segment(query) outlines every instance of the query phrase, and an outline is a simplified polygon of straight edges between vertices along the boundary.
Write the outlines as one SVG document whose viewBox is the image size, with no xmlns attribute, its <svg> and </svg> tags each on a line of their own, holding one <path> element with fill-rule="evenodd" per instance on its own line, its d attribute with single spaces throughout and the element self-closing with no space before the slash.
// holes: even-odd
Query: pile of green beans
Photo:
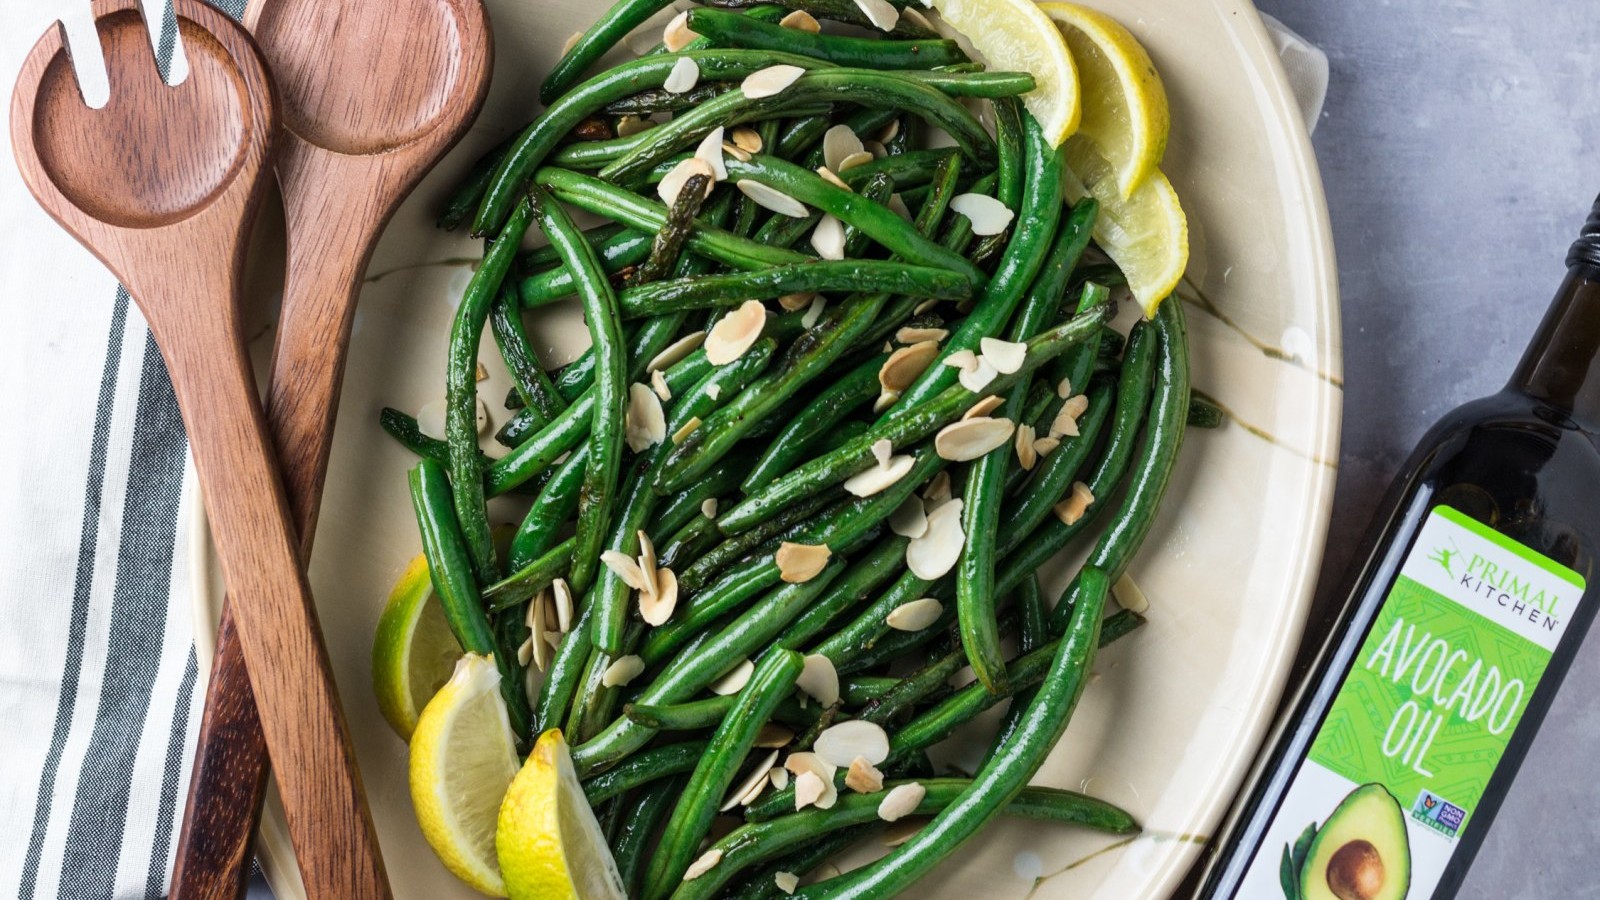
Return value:
<svg viewBox="0 0 1600 900">
<path fill-rule="evenodd" d="M 1096 203 L 1062 204 L 1063 160 L 1018 99 L 1034 85 L 1028 74 L 988 71 L 909 17 L 876 38 L 788 27 L 799 11 L 829 23 L 869 25 L 852 0 L 709 0 L 686 15 L 689 45 L 591 72 L 625 35 L 668 8 L 667 0 L 619 0 L 573 44 L 541 87 L 545 111 L 482 158 L 440 213 L 441 228 L 468 224 L 488 242 L 448 334 L 444 435 L 428 435 L 410 414 L 384 409 L 382 427 L 420 458 L 409 481 L 435 592 L 462 648 L 493 656 L 519 747 L 559 726 L 631 895 L 650 900 L 779 896 L 774 873 L 804 873 L 881 830 L 880 793 L 855 791 L 837 774 L 837 804 L 796 810 L 794 785 L 731 808 L 739 827 L 711 832 L 730 791 L 760 780 L 768 752 L 804 752 L 833 724 L 857 719 L 884 729 L 890 753 L 879 765 L 886 789 L 914 783 L 925 790 L 912 810 L 932 822 L 875 864 L 798 888 L 798 896 L 882 898 L 902 891 L 1001 813 L 1124 835 L 1140 828 L 1128 812 L 1081 794 L 1027 786 L 1068 724 L 1100 648 L 1135 633 L 1145 618 L 1108 600 L 1152 526 L 1188 428 L 1221 425 L 1223 410 L 1190 396 L 1188 343 L 1178 302 L 1122 331 L 1109 327 L 1124 277 L 1093 245 Z M 1009 704 L 982 765 L 970 778 L 936 775 L 926 751 L 993 706 Z M 575 298 L 592 346 L 559 370 L 543 364 L 526 321 Z M 944 572 L 911 571 L 919 515 L 959 501 L 960 548 Z M 512 382 L 494 452 L 479 444 L 478 374 L 486 329 Z M 1012 438 L 975 458 L 946 459 L 941 436 L 979 404 L 1013 427 Z M 663 623 L 645 623 L 638 590 L 608 552 L 656 565 L 677 600 Z M 558 588 L 573 600 L 570 626 L 548 653 L 529 654 L 531 611 Z M 950 201 L 963 192 L 990 195 L 1016 214 L 1005 232 L 979 235 Z M 1023 345 L 1022 363 L 971 386 L 956 365 L 995 340 Z M 712 176 L 697 171 L 665 202 L 657 189 L 720 127 L 726 144 Z M 1076 544 L 1086 560 L 1059 596 L 1046 592 L 1039 566 Z M 743 80 L 775 64 L 803 70 L 775 96 L 745 96 Z M 825 705 L 799 688 L 817 666 L 839 673 L 838 700 Z M 885 441 L 905 474 L 865 492 L 860 477 L 880 464 Z M 826 546 L 828 556 L 803 573 L 782 563 L 788 545 Z M 890 614 L 925 597 L 941 604 L 916 630 Z M 837 171 L 837 136 L 847 125 L 868 151 Z M 767 316 L 732 352 L 727 342 L 754 302 Z M 681 60 L 694 61 L 696 85 L 667 90 Z M 974 103 L 993 103 L 993 131 L 981 125 Z M 771 211 L 774 191 L 806 214 Z M 524 234 L 542 235 L 550 246 L 524 250 Z M 1031 427 L 1042 444 L 1016 440 L 1017 426 Z M 749 678 L 711 693 L 732 672 Z M 581 228 L 574 212 L 604 221 Z"/>
</svg>

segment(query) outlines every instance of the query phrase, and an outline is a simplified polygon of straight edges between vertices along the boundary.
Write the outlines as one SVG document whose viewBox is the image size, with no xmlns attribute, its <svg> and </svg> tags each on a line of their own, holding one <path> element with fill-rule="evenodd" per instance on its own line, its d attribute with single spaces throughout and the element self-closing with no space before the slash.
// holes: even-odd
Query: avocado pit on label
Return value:
<svg viewBox="0 0 1600 900">
<path fill-rule="evenodd" d="M 1374 900 L 1379 897 L 1385 880 L 1383 861 L 1376 847 L 1368 841 L 1358 839 L 1347 843 L 1334 853 L 1329 862 L 1326 874 L 1329 889 L 1338 900 Z"/>
</svg>

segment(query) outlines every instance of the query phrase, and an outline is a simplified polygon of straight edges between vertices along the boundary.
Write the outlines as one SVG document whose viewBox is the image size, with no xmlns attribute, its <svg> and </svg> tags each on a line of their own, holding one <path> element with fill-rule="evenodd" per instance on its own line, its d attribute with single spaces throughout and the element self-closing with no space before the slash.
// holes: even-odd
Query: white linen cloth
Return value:
<svg viewBox="0 0 1600 900">
<path fill-rule="evenodd" d="M 0 856 L 0 894 L 21 899 L 160 898 L 166 893 L 201 701 L 190 611 L 189 552 L 179 527 L 187 462 L 184 436 L 170 382 L 140 313 L 106 270 L 37 207 L 12 164 L 8 130 L 0 131 L 0 296 L 0 593 Z M 34 41 L 61 15 L 86 23 L 88 0 L 15 0 L 0 5 L 0 72 L 9 86 Z M 1320 51 L 1268 18 L 1309 126 L 1315 124 L 1328 81 L 1327 59 Z M 172 51 L 170 10 L 159 42 L 164 63 Z M 244 0 L 222 0 L 217 4 L 237 17 Z"/>
</svg>

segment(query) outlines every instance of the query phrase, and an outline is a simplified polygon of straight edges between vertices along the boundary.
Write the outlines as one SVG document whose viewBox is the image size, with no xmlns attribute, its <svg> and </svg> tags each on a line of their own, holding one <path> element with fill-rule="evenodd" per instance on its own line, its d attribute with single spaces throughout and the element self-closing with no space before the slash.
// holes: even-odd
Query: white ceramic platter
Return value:
<svg viewBox="0 0 1600 900">
<path fill-rule="evenodd" d="M 1220 431 L 1191 431 L 1170 496 L 1133 572 L 1151 602 L 1148 626 L 1106 651 L 1072 725 L 1037 781 L 1089 792 L 1127 807 L 1147 827 L 1140 837 L 1120 840 L 1034 823 L 1000 822 L 946 864 L 919 897 L 1166 897 L 1185 873 L 1233 794 L 1268 724 L 1300 637 L 1321 553 L 1334 482 L 1341 394 L 1335 267 L 1321 188 L 1305 131 L 1267 34 L 1248 0 L 1091 0 L 1129 26 L 1151 51 L 1172 101 L 1172 138 L 1164 166 L 1189 212 L 1193 256 L 1181 297 L 1191 326 L 1196 387 L 1232 412 Z M 370 641 L 387 589 L 419 546 L 403 475 L 412 459 L 377 426 L 377 411 L 386 404 L 414 412 L 442 396 L 446 330 L 479 249 L 477 243 L 433 229 L 433 210 L 477 155 L 535 114 L 536 85 L 570 34 L 589 25 L 603 0 L 488 0 L 497 40 L 495 79 L 487 107 L 473 132 L 400 211 L 376 252 L 358 314 L 312 572 L 323 623 L 398 898 L 475 897 L 437 862 L 414 824 L 406 777 L 406 749 L 380 718 L 369 685 Z M 302 898 L 279 811 L 270 808 L 260 842 L 265 870 L 280 900 Z M 575 317 L 567 310 L 538 318 L 533 328 L 559 362 L 575 354 Z M 481 395 L 498 417 L 509 379 L 494 365 Z M 200 634 L 212 634 L 219 594 L 214 588 L 197 597 Z M 204 523 L 195 516 L 191 534 L 204 541 Z"/>
</svg>

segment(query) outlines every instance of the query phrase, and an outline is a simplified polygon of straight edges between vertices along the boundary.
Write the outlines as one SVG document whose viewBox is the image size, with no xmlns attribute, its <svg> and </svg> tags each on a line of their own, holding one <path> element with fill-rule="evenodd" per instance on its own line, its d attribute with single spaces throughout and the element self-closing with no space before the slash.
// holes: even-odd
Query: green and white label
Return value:
<svg viewBox="0 0 1600 900">
<path fill-rule="evenodd" d="M 1582 577 L 1447 506 L 1431 511 L 1279 809 L 1238 896 L 1251 899 L 1320 900 L 1356 896 L 1379 900 L 1431 897 L 1500 760 L 1585 588 Z"/>
</svg>

